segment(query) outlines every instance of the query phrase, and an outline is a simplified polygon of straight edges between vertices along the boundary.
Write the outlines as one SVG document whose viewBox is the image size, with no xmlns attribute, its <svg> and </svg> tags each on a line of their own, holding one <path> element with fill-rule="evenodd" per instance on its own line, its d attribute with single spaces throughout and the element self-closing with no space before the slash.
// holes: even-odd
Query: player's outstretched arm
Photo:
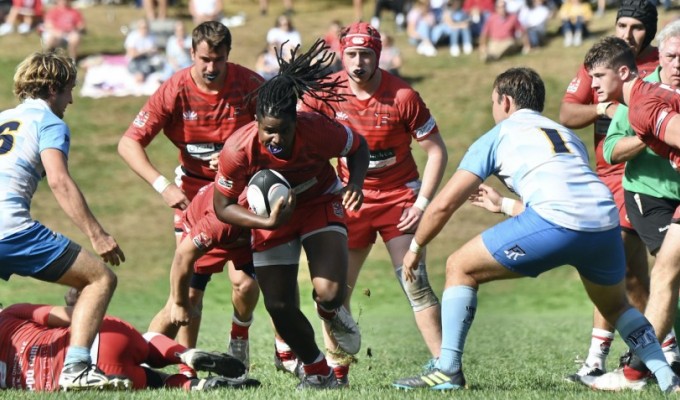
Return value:
<svg viewBox="0 0 680 400">
<path fill-rule="evenodd" d="M 363 202 L 363 192 L 362 190 L 368 167 L 370 155 L 367 143 L 363 136 L 359 136 L 360 144 L 355 152 L 347 157 L 347 163 L 349 171 L 348 185 L 343 190 L 343 205 L 346 209 L 357 210 L 360 208 Z"/>
<path fill-rule="evenodd" d="M 144 147 L 138 142 L 131 138 L 124 136 L 119 140 L 118 149 L 119 154 L 130 168 L 157 191 L 162 197 L 165 203 L 170 207 L 185 210 L 189 203 L 189 200 L 181 189 L 169 180 L 164 177 L 153 165 L 149 159 Z"/>
<path fill-rule="evenodd" d="M 124 254 L 114 238 L 104 230 L 91 211 L 82 193 L 69 173 L 65 154 L 56 149 L 46 149 L 41 152 L 41 159 L 45 169 L 48 183 L 59 205 L 80 230 L 87 235 L 91 242 L 94 250 L 104 261 L 113 265 L 118 265 L 125 260 Z"/>
</svg>

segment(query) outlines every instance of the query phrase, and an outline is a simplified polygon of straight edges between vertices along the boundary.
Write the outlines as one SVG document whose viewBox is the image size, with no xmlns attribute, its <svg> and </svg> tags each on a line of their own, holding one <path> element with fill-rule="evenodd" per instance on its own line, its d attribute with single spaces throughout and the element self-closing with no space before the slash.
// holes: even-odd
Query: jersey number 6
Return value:
<svg viewBox="0 0 680 400">
<path fill-rule="evenodd" d="M 14 145 L 14 135 L 13 133 L 17 131 L 21 123 L 16 121 L 11 121 L 0 125 L 0 155 L 3 155 L 11 151 Z"/>
</svg>

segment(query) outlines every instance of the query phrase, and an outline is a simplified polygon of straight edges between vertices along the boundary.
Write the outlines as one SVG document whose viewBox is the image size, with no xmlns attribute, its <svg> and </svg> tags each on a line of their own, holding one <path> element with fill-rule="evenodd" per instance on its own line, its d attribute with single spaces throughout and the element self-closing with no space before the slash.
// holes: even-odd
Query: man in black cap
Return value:
<svg viewBox="0 0 680 400">
<path fill-rule="evenodd" d="M 603 145 L 609 125 L 618 105 L 616 102 L 598 102 L 597 95 L 591 86 L 592 80 L 585 67 L 581 66 L 576 77 L 571 81 L 563 98 L 560 110 L 560 122 L 569 128 L 578 129 L 593 124 L 597 174 L 611 190 L 619 210 L 620 223 L 626 254 L 627 271 L 626 282 L 628 296 L 632 305 L 644 312 L 649 294 L 649 277 L 646 247 L 629 221 L 625 207 L 624 194 L 622 180 L 625 164 L 609 165 L 603 157 Z M 623 0 L 618 11 L 615 27 L 615 35 L 625 41 L 633 49 L 640 77 L 644 78 L 655 70 L 659 63 L 658 49 L 650 44 L 656 35 L 658 16 L 656 6 L 647 0 Z M 595 308 L 591 342 L 588 354 L 578 372 L 566 378 L 571 381 L 578 381 L 585 376 L 599 376 L 606 372 L 605 362 L 614 336 L 613 329 Z M 673 332 L 673 337 L 663 351 L 670 365 L 677 361 L 680 367 L 680 357 Z"/>
</svg>

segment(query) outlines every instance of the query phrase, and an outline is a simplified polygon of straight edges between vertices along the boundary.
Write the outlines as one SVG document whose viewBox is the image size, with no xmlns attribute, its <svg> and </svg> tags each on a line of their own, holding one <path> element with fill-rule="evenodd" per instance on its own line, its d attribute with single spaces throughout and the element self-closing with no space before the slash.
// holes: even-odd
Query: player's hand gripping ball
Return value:
<svg viewBox="0 0 680 400">
<path fill-rule="evenodd" d="M 248 183 L 247 192 L 247 198 L 250 210 L 259 216 L 268 217 L 273 207 L 281 197 L 287 200 L 291 187 L 289 183 L 280 173 L 273 170 L 263 169 L 254 174 Z"/>
</svg>

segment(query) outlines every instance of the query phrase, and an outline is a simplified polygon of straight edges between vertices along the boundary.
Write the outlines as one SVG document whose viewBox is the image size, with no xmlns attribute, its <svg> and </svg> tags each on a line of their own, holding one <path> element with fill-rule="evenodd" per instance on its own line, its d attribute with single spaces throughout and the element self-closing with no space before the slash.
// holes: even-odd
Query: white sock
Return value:
<svg viewBox="0 0 680 400">
<path fill-rule="evenodd" d="M 276 351 L 279 353 L 290 352 L 292 351 L 288 344 L 287 343 L 275 337 L 275 343 Z"/>
<path fill-rule="evenodd" d="M 606 357 L 608 356 L 611 344 L 614 338 L 614 333 L 603 329 L 593 328 L 591 336 L 591 343 L 585 363 L 591 367 L 596 367 L 605 370 Z"/>
</svg>

